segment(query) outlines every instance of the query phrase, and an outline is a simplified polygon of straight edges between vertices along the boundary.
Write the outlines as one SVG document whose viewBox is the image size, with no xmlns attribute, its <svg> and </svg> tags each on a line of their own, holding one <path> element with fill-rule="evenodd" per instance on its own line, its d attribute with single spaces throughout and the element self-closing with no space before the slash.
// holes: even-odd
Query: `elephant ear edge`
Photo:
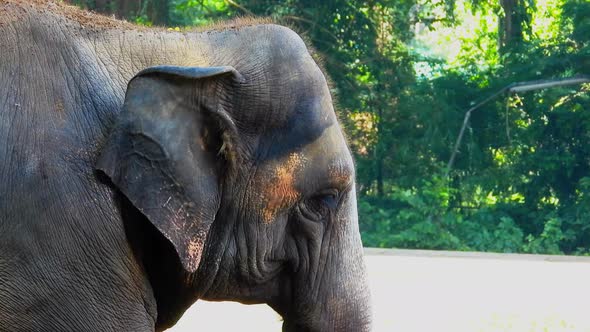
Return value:
<svg viewBox="0 0 590 332">
<path fill-rule="evenodd" d="M 223 111 L 210 111 L 217 108 L 218 99 L 215 95 L 218 89 L 220 80 L 229 78 L 240 83 L 244 78 L 232 67 L 196 67 L 156 66 L 142 70 L 129 82 L 122 111 L 97 160 L 96 168 L 108 176 L 112 182 L 127 198 L 159 231 L 174 247 L 185 270 L 191 274 L 198 269 L 209 230 L 220 204 L 222 173 L 217 147 L 229 145 L 224 140 L 231 136 L 223 132 L 235 127 L 230 116 Z M 206 99 L 207 105 L 195 95 Z M 219 137 L 212 137 L 211 133 L 217 133 Z M 217 128 L 210 128 L 214 123 Z"/>
</svg>

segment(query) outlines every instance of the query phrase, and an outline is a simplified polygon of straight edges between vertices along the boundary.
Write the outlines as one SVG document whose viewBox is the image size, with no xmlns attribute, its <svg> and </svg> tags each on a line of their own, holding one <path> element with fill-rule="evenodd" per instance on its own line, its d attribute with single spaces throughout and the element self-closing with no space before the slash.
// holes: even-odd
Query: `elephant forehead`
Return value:
<svg viewBox="0 0 590 332">
<path fill-rule="evenodd" d="M 273 221 L 279 211 L 295 203 L 300 197 L 300 193 L 296 186 L 296 178 L 306 163 L 306 159 L 301 153 L 291 153 L 285 158 L 276 163 L 267 166 L 262 172 L 258 173 L 259 177 L 255 179 L 256 183 L 256 188 L 260 196 L 260 203 L 262 207 L 262 218 L 265 223 L 269 223 Z"/>
<path fill-rule="evenodd" d="M 328 177 L 335 187 L 343 188 L 349 186 L 354 180 L 354 168 L 351 163 L 340 160 L 331 164 L 328 168 Z"/>
<path fill-rule="evenodd" d="M 339 125 L 337 123 L 333 123 L 324 129 L 317 139 L 304 147 L 303 152 L 310 161 L 314 168 L 318 170 L 327 170 L 330 176 L 339 177 L 350 175 L 353 168 L 353 163 L 351 155 Z"/>
</svg>

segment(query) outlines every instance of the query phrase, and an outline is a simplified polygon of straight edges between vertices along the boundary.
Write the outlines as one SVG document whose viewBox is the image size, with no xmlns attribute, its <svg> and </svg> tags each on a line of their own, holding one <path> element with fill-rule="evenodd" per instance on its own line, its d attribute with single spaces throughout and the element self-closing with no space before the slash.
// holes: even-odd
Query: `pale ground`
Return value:
<svg viewBox="0 0 590 332">
<path fill-rule="evenodd" d="M 366 249 L 366 259 L 373 300 L 374 318 L 374 331 L 430 332 L 439 331 L 459 332 L 496 331 L 532 332 L 543 331 L 590 331 L 590 258 L 579 258 L 558 256 L 504 255 L 490 254 Z M 232 331 L 251 332 L 280 331 L 280 318 L 269 308 L 263 305 L 249 306 L 226 302 L 214 303 L 200 301 L 191 307 L 175 327 L 169 330 L 175 332 L 202 331 Z"/>
</svg>

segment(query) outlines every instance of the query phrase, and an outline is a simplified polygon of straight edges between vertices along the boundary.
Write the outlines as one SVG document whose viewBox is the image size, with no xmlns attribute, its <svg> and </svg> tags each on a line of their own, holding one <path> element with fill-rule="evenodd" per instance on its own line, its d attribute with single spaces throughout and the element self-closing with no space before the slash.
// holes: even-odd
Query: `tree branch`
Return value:
<svg viewBox="0 0 590 332">
<path fill-rule="evenodd" d="M 254 16 L 256 16 L 253 12 L 242 6 L 232 0 L 225 0 L 225 2 L 232 6 L 233 6 L 241 10 L 249 15 Z"/>
</svg>

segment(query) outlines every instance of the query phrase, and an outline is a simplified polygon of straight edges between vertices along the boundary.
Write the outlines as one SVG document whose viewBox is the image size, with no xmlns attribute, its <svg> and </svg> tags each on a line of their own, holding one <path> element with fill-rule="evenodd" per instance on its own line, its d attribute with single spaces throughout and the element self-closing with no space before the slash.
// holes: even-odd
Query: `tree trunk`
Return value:
<svg viewBox="0 0 590 332">
<path fill-rule="evenodd" d="M 379 197 L 383 197 L 384 193 L 383 176 L 383 164 L 384 152 L 383 154 L 384 149 L 382 141 L 383 135 L 383 114 L 382 107 L 380 104 L 377 111 L 379 120 L 378 119 L 377 127 L 378 135 L 378 139 L 376 147 L 376 173 L 377 189 L 377 193 Z"/>
<path fill-rule="evenodd" d="M 149 12 L 149 16 L 151 19 L 154 25 L 164 26 L 169 24 L 169 19 L 168 15 L 169 9 L 169 0 L 151 0 L 149 4 L 150 8 Z"/>
<path fill-rule="evenodd" d="M 110 0 L 95 0 L 95 5 L 93 9 L 98 12 L 100 13 L 107 14 L 112 14 L 110 6 Z"/>
<path fill-rule="evenodd" d="M 521 0 L 501 0 L 500 3 L 504 12 L 504 16 L 499 18 L 498 36 L 499 40 L 499 47 L 500 53 L 506 53 L 513 47 L 524 41 L 523 26 L 527 19 L 524 13 L 525 10 L 524 5 Z"/>
<path fill-rule="evenodd" d="M 141 0 L 119 0 L 118 2 L 118 6 L 116 12 L 116 16 L 123 19 L 131 17 L 136 16 L 140 13 L 141 7 Z"/>
</svg>

